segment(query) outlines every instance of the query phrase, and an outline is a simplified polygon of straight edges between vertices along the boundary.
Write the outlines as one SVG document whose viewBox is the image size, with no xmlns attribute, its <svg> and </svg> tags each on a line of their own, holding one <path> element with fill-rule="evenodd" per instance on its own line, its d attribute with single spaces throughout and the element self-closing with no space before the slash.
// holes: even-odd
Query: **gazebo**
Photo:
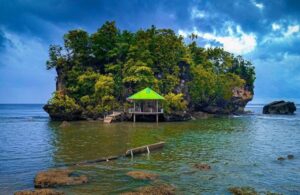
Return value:
<svg viewBox="0 0 300 195">
<path fill-rule="evenodd" d="M 133 102 L 134 106 L 127 111 L 132 114 L 133 114 L 133 122 L 137 121 L 136 120 L 136 115 L 156 115 L 156 120 L 158 123 L 159 114 L 163 114 L 162 104 L 159 104 L 159 101 L 164 100 L 165 98 L 157 93 L 148 87 L 134 94 L 127 98 L 128 101 Z"/>
</svg>

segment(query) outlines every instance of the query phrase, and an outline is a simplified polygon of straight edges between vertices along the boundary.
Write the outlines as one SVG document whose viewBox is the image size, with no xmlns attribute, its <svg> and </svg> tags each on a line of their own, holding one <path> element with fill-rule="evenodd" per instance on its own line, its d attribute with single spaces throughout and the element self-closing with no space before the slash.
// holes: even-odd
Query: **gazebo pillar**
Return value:
<svg viewBox="0 0 300 195">
<path fill-rule="evenodd" d="M 136 121 L 136 117 L 135 113 L 136 109 L 135 102 L 134 100 L 134 105 L 133 116 L 133 120 L 134 124 Z"/>
<path fill-rule="evenodd" d="M 158 100 L 156 100 L 156 122 L 158 123 L 159 118 L 158 111 Z"/>
</svg>

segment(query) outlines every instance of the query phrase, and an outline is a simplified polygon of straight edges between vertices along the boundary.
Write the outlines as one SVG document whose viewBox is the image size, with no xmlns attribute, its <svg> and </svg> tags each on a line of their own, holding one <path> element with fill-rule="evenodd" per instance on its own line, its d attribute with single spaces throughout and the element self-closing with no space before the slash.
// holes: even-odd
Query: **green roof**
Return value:
<svg viewBox="0 0 300 195">
<path fill-rule="evenodd" d="M 147 88 L 144 89 L 138 92 L 127 98 L 129 100 L 164 100 L 164 97 L 160 95 L 151 89 L 147 87 Z"/>
</svg>

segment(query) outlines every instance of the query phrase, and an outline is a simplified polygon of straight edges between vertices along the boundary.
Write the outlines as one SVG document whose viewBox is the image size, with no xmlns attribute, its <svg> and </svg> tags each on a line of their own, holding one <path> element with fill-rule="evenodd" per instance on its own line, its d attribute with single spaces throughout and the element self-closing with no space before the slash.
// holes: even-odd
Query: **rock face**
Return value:
<svg viewBox="0 0 300 195">
<path fill-rule="evenodd" d="M 151 173 L 140 171 L 131 171 L 127 173 L 127 175 L 135 179 L 148 180 L 154 180 L 158 178 L 159 176 L 159 175 Z"/>
<path fill-rule="evenodd" d="M 235 87 L 232 91 L 232 97 L 228 100 L 223 100 L 222 102 L 218 102 L 218 104 L 211 104 L 207 103 L 204 105 L 200 105 L 194 104 L 190 106 L 186 112 L 181 111 L 175 112 L 169 114 L 165 113 L 161 115 L 159 120 L 170 122 L 181 121 L 187 121 L 193 118 L 204 118 L 216 115 L 241 114 L 245 114 L 244 109 L 247 103 L 252 100 L 253 96 L 252 92 L 244 88 L 239 87 Z M 62 108 L 58 108 L 49 104 L 45 104 L 43 108 L 49 115 L 52 120 L 59 121 L 65 121 L 88 120 L 96 120 L 100 118 L 103 118 L 103 114 L 99 113 L 90 113 L 85 110 L 79 109 L 75 109 L 67 113 Z M 137 115 L 137 121 L 155 121 L 155 115 Z M 190 102 L 190 97 L 188 92 L 188 88 L 189 87 L 185 86 L 178 89 L 177 93 L 183 93 L 187 97 L 187 101 Z M 132 120 L 131 116 L 125 113 L 120 115 L 118 121 L 123 121 Z M 62 83 L 58 83 L 57 91 L 61 90 L 62 95 L 65 92 L 61 89 L 64 87 Z M 186 79 L 183 83 L 187 83 Z"/>
<path fill-rule="evenodd" d="M 168 122 L 183 121 L 187 121 L 192 119 L 192 118 L 191 114 L 184 112 L 173 112 L 175 113 L 168 114 L 164 114 L 164 120 Z"/>
<path fill-rule="evenodd" d="M 51 189 L 38 189 L 34 190 L 27 190 L 15 192 L 14 195 L 64 195 L 64 192 L 58 191 Z"/>
<path fill-rule="evenodd" d="M 61 186 L 68 185 L 76 185 L 86 183 L 88 182 L 88 178 L 84 175 L 78 176 L 71 175 L 73 174 L 73 171 L 64 169 L 57 169 L 55 170 L 51 170 L 40 172 L 37 175 L 34 181 L 36 189 L 37 188 L 45 188 Z"/>
<path fill-rule="evenodd" d="M 294 103 L 292 102 L 279 101 L 275 101 L 271 103 L 264 106 L 263 109 L 263 114 L 283 114 L 287 115 L 292 114 L 296 111 L 296 107 Z"/>
<path fill-rule="evenodd" d="M 196 111 L 200 111 L 205 112 L 211 114 L 219 114 L 223 115 L 234 114 L 242 114 L 244 113 L 244 109 L 247 103 L 252 100 L 253 96 L 252 92 L 246 89 L 238 87 L 235 87 L 232 91 L 232 95 L 231 99 L 227 100 L 225 100 L 217 105 L 198 105 L 199 107 L 196 106 Z"/>
<path fill-rule="evenodd" d="M 47 104 L 42 108 L 49 114 L 49 115 L 52 120 L 57 121 L 70 121 L 81 120 L 83 119 L 82 114 L 82 110 L 78 109 L 73 111 L 70 113 L 65 113 L 64 111 L 60 110 L 58 110 L 51 105 Z"/>
</svg>

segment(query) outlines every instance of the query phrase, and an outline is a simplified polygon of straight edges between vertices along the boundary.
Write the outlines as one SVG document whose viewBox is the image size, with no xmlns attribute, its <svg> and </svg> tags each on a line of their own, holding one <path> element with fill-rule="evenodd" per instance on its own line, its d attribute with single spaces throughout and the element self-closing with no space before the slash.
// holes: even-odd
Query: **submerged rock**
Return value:
<svg viewBox="0 0 300 195">
<path fill-rule="evenodd" d="M 35 183 L 35 187 L 40 188 L 44 188 L 60 186 L 69 185 L 76 185 L 86 183 L 88 182 L 88 180 L 87 176 L 81 175 L 82 176 L 78 176 L 72 175 L 73 171 L 65 169 L 58 169 L 54 170 L 51 170 L 40 172 L 36 175 L 34 182 Z"/>
<path fill-rule="evenodd" d="M 192 117 L 195 119 L 205 119 L 210 118 L 215 116 L 215 114 L 211 114 L 204 112 L 199 111 L 197 112 L 192 112 Z"/>
<path fill-rule="evenodd" d="M 284 195 L 281 193 L 272 192 L 266 191 L 268 192 L 264 192 L 265 195 Z"/>
<path fill-rule="evenodd" d="M 64 192 L 58 191 L 51 189 L 37 189 L 33 190 L 27 190 L 15 192 L 14 195 L 64 195 Z"/>
<path fill-rule="evenodd" d="M 249 187 L 230 187 L 228 190 L 234 195 L 258 195 L 258 191 L 257 193 L 256 190 L 253 188 Z"/>
<path fill-rule="evenodd" d="M 175 187 L 167 184 L 159 184 L 161 185 L 149 186 L 142 187 L 138 189 L 136 190 L 138 191 L 122 193 L 122 195 L 175 195 L 175 191 L 176 191 Z"/>
<path fill-rule="evenodd" d="M 281 161 L 286 159 L 283 157 L 279 157 L 278 156 L 277 160 Z"/>
<path fill-rule="evenodd" d="M 154 180 L 158 178 L 159 176 L 159 175 L 152 173 L 140 171 L 131 171 L 127 173 L 127 175 L 135 179 L 146 180 Z"/>
<path fill-rule="evenodd" d="M 70 123 L 66 121 L 64 121 L 58 126 L 62 128 L 69 127 L 70 125 Z"/>
<path fill-rule="evenodd" d="M 292 102 L 279 101 L 275 101 L 271 103 L 264 106 L 263 109 L 263 114 L 284 114 L 289 115 L 287 114 L 292 114 L 296 111 L 296 107 L 294 103 Z"/>
<path fill-rule="evenodd" d="M 290 154 L 288 155 L 287 156 L 288 159 L 293 159 L 294 157 L 294 155 Z"/>
<path fill-rule="evenodd" d="M 203 171 L 210 170 L 211 168 L 211 166 L 207 164 L 195 164 L 193 167 Z"/>
<path fill-rule="evenodd" d="M 228 189 L 233 195 L 281 195 L 283 194 L 267 191 L 265 191 L 257 192 L 254 188 L 250 187 L 232 187 Z"/>
</svg>

